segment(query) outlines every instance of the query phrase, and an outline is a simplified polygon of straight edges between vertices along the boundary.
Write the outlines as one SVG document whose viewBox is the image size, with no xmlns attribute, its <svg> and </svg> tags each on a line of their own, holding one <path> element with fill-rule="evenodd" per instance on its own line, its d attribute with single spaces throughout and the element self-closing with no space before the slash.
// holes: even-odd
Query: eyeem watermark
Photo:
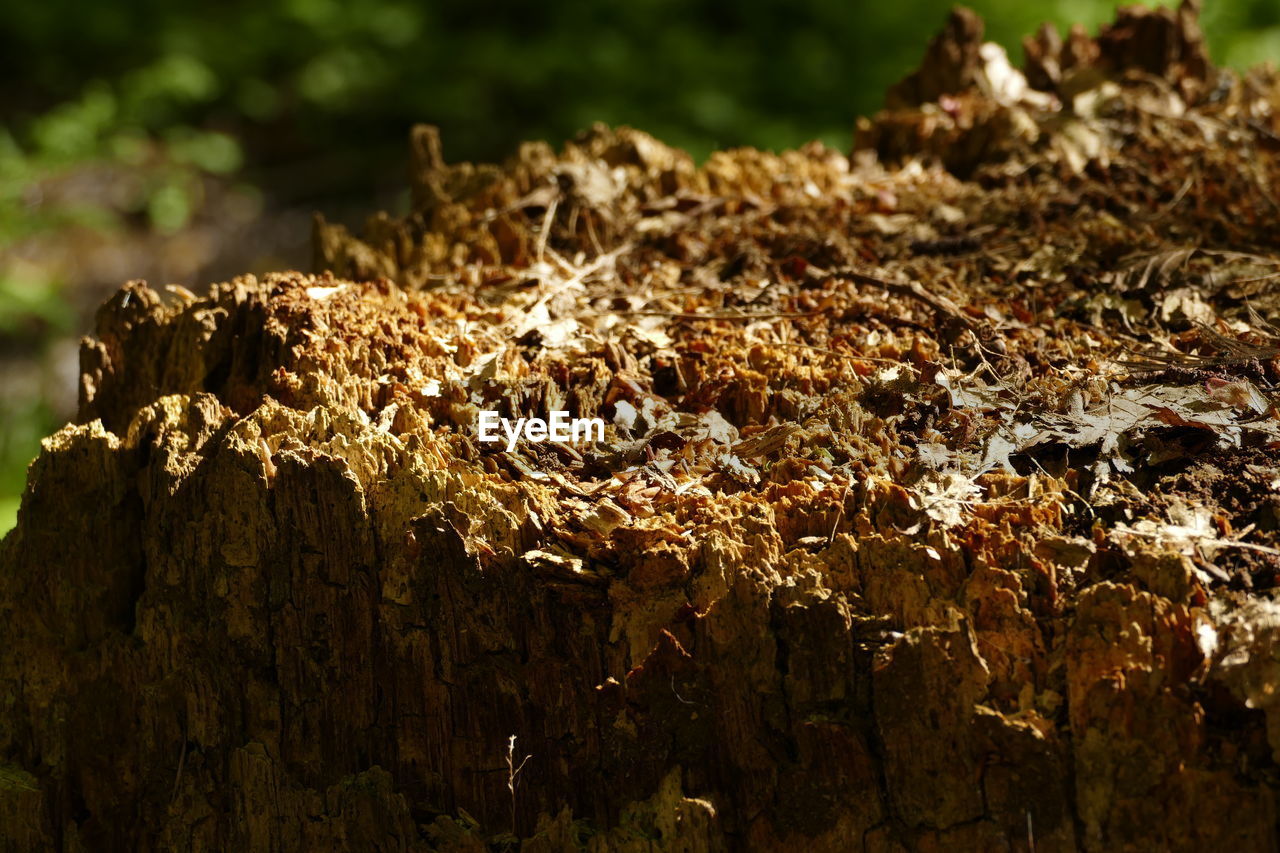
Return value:
<svg viewBox="0 0 1280 853">
<path fill-rule="evenodd" d="M 560 443 L 571 443 L 603 441 L 605 437 L 605 424 L 602 418 L 571 418 L 567 411 L 551 411 L 549 420 L 538 418 L 519 418 L 513 421 L 500 415 L 497 411 L 485 410 L 480 412 L 478 424 L 478 437 L 481 442 L 489 443 L 500 442 L 505 436 L 507 452 L 513 451 L 518 441 L 522 438 L 526 441 L 537 443 L 548 441 Z"/>
</svg>

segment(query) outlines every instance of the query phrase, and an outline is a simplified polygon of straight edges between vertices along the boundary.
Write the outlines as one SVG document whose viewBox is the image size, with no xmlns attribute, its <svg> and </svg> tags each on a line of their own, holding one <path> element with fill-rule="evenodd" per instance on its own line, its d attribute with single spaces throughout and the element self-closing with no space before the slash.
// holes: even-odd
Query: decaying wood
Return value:
<svg viewBox="0 0 1280 853">
<path fill-rule="evenodd" d="M 83 352 L 79 419 L 48 439 L 32 469 L 17 528 L 0 546 L 0 846 L 12 850 L 1146 850 L 1275 849 L 1280 750 L 1280 550 L 1276 192 L 1280 81 L 1262 69 L 1238 78 L 1207 63 L 1191 3 L 1178 10 L 1126 10 L 1098 39 L 1043 30 L 1029 42 L 1027 77 L 981 39 L 981 21 L 960 11 L 881 114 L 862 123 L 856 151 L 717 152 L 703 167 L 637 130 L 595 128 L 558 152 L 530 143 L 501 168 L 448 164 L 433 129 L 414 132 L 413 213 L 373 219 L 361 235 L 318 222 L 319 275 L 246 276 L 193 298 L 129 284 L 104 306 Z M 558 409 L 609 421 L 607 441 L 588 447 L 482 445 L 474 428 L 481 408 L 527 417 Z"/>
</svg>

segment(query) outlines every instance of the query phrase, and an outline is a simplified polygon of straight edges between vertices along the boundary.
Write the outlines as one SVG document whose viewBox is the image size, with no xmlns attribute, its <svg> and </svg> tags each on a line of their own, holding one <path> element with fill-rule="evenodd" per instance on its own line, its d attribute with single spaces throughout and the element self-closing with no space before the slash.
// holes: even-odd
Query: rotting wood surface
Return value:
<svg viewBox="0 0 1280 853">
<path fill-rule="evenodd" d="M 816 145 L 777 155 L 747 149 L 716 153 L 703 167 L 639 131 L 595 128 L 559 152 L 531 143 L 501 168 L 446 163 L 434 130 L 414 132 L 413 214 L 374 219 L 360 236 L 318 223 L 319 275 L 243 277 L 198 297 L 129 284 L 104 306 L 83 352 L 79 419 L 44 442 L 14 531 L 0 546 L 0 849 L 25 850 L 1136 850 L 1275 850 L 1280 718 L 1280 561 L 1277 176 L 1280 86 L 1272 71 L 1234 75 L 1208 62 L 1191 3 L 1175 11 L 1125 10 L 1098 38 L 1044 30 L 1028 40 L 1025 75 L 983 42 L 981 21 L 961 9 L 847 155 Z M 481 445 L 474 437 L 479 410 L 528 417 L 557 409 L 609 421 L 607 440 L 592 448 Z"/>
</svg>

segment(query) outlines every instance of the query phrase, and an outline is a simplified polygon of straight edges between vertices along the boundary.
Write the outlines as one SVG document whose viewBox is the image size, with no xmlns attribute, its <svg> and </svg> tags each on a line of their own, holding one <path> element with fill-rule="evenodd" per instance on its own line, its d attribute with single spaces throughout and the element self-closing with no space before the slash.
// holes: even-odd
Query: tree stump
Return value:
<svg viewBox="0 0 1280 853">
<path fill-rule="evenodd" d="M 196 296 L 129 283 L 103 307 L 83 348 L 79 418 L 48 439 L 31 469 L 17 528 L 0 544 L 0 848 L 7 850 L 890 851 L 1275 849 L 1280 716 L 1280 540 L 1276 201 L 1280 87 L 1269 70 L 1238 77 L 1207 62 L 1192 3 L 1175 10 L 1127 9 L 1096 38 L 1043 31 L 1028 42 L 1025 75 L 983 39 L 981 21 L 961 9 L 847 155 L 816 144 L 785 153 L 720 151 L 702 166 L 637 130 L 596 127 L 562 149 L 529 143 L 501 168 L 447 163 L 433 128 L 413 132 L 412 214 L 374 219 L 360 235 L 317 222 L 318 275 L 245 276 Z M 559 411 L 607 422 L 604 441 L 485 443 L 476 433 L 482 410 L 517 419 Z"/>
</svg>

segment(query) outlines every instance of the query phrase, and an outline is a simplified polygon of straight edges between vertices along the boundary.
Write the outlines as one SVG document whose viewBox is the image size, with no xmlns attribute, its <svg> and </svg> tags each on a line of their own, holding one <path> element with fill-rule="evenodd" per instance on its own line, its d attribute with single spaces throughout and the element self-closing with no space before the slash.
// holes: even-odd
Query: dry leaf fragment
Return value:
<svg viewBox="0 0 1280 853">
<path fill-rule="evenodd" d="M 1224 402 L 1238 409 L 1249 410 L 1260 415 L 1266 413 L 1270 407 L 1269 401 L 1249 379 L 1239 379 L 1232 381 L 1214 377 L 1206 380 L 1206 390 L 1211 398 Z"/>
</svg>

